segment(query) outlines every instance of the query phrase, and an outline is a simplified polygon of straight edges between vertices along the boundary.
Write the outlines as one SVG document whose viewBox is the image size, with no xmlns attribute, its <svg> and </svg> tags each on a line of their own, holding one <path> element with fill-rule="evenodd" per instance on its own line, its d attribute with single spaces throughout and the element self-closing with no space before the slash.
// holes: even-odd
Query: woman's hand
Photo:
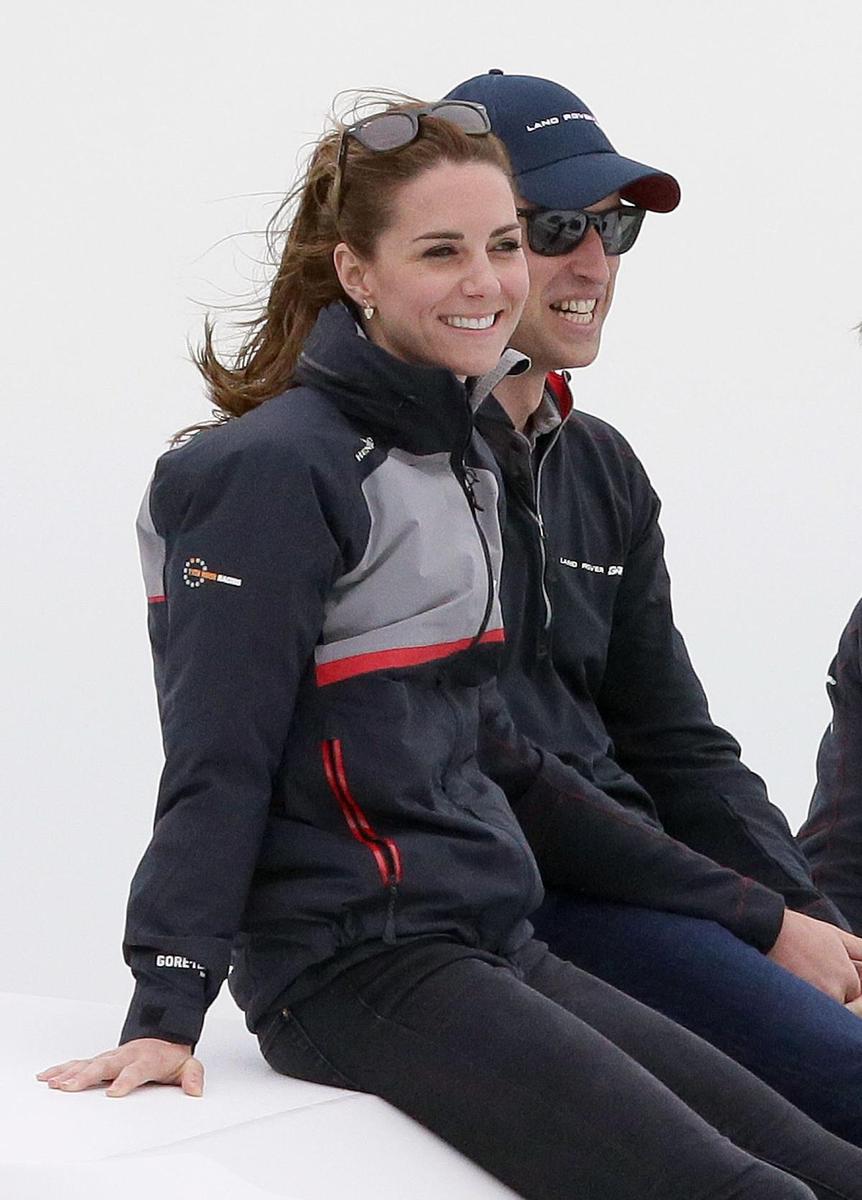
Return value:
<svg viewBox="0 0 862 1200">
<path fill-rule="evenodd" d="M 107 1082 L 111 1084 L 105 1094 L 111 1097 L 125 1096 L 143 1084 L 155 1082 L 180 1086 L 187 1096 L 202 1096 L 204 1072 L 202 1063 L 191 1055 L 191 1047 L 151 1038 L 144 1038 L 131 1041 L 115 1049 L 84 1060 L 73 1060 L 47 1069 L 37 1074 L 37 1079 L 47 1082 L 50 1088 L 73 1092 L 83 1090 Z"/>
</svg>

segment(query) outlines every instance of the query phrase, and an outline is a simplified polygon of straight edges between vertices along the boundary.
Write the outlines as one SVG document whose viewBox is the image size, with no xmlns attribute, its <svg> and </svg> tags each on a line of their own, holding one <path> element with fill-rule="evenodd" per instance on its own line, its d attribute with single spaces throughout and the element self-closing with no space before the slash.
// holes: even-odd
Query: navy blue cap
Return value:
<svg viewBox="0 0 862 1200">
<path fill-rule="evenodd" d="M 536 77 L 506 74 L 496 69 L 455 86 L 445 98 L 478 102 L 486 107 L 493 132 L 503 141 L 509 153 L 518 190 L 525 199 L 544 208 L 583 208 L 618 190 L 623 198 L 650 211 L 670 212 L 680 201 L 680 186 L 673 176 L 619 155 L 597 123 L 595 116 L 577 96 L 556 83 Z"/>
</svg>

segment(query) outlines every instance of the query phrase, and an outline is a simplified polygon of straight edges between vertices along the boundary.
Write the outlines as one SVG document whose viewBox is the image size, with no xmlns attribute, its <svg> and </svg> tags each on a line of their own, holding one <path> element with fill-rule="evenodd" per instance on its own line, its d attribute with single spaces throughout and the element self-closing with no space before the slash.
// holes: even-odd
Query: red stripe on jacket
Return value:
<svg viewBox="0 0 862 1200">
<path fill-rule="evenodd" d="M 357 655 L 327 663 L 317 664 L 315 673 L 318 686 L 324 686 L 373 671 L 413 666 L 444 658 L 468 648 L 473 642 L 474 638 L 465 638 L 457 641 L 423 646 L 398 648 Z M 478 639 L 480 643 L 496 643 L 505 641 L 505 631 L 501 628 L 487 631 Z"/>
<path fill-rule="evenodd" d="M 360 806 L 351 793 L 347 780 L 340 739 L 323 742 L 322 747 L 324 771 L 329 785 L 338 802 L 350 831 L 354 838 L 369 849 L 374 856 L 383 884 L 399 883 L 403 875 L 401 855 L 396 843 L 392 839 L 382 837 L 374 830 Z M 390 859 L 385 855 L 384 848 L 389 851 Z"/>
</svg>

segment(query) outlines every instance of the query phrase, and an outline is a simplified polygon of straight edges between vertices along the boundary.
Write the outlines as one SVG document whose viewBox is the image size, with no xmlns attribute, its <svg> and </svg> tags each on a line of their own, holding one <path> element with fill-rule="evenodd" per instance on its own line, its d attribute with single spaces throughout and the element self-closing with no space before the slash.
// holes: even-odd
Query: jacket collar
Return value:
<svg viewBox="0 0 862 1200">
<path fill-rule="evenodd" d="M 525 445 L 531 445 L 531 439 L 516 430 L 508 414 L 496 398 L 492 394 L 487 396 L 476 416 L 477 429 L 491 447 L 506 478 L 511 479 L 519 470 Z M 573 402 L 566 373 L 550 373 L 546 379 L 543 401 L 559 413 L 559 419 L 555 426 L 532 443 L 534 450 L 538 444 L 542 456 L 550 450 L 559 437 L 573 410 Z"/>
<path fill-rule="evenodd" d="M 568 371 L 550 372 L 546 378 L 546 394 L 549 394 L 555 404 L 560 415 L 561 422 L 565 422 L 569 418 L 574 406 L 574 402 L 569 383 L 570 375 Z"/>
<path fill-rule="evenodd" d="M 530 360 L 526 355 L 508 347 L 503 353 L 499 362 L 493 370 L 474 380 L 470 395 L 471 406 L 474 414 L 502 379 L 510 375 L 519 375 L 528 370 L 531 364 Z"/>
<path fill-rule="evenodd" d="M 559 415 L 557 430 L 566 423 L 575 407 L 566 372 L 550 372 L 546 378 L 543 396 L 543 404 L 549 404 Z M 491 425 L 514 432 L 514 426 L 506 411 L 497 399 L 488 390 L 483 397 L 480 411 L 477 415 L 477 424 L 483 432 Z M 507 373 L 520 373 L 520 371 L 502 373 L 494 382 L 495 387 Z M 525 370 L 529 365 L 529 359 L 524 359 L 525 364 L 520 370 Z M 506 350 L 506 354 L 515 353 Z"/>
<path fill-rule="evenodd" d="M 465 448 L 472 430 L 472 413 L 501 378 L 513 370 L 524 370 L 529 361 L 514 351 L 506 351 L 496 370 L 466 386 L 448 369 L 407 363 L 391 355 L 364 336 L 347 304 L 337 301 L 321 311 L 300 355 L 294 375 L 298 383 L 316 388 L 331 397 L 343 413 L 373 431 L 380 439 L 419 455 Z"/>
</svg>

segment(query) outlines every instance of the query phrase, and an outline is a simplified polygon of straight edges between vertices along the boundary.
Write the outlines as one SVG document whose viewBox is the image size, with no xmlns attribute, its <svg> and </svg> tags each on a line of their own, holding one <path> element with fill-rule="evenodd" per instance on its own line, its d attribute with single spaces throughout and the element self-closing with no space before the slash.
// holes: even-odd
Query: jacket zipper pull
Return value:
<svg viewBox="0 0 862 1200">
<path fill-rule="evenodd" d="M 383 942 L 387 945 L 396 945 L 395 910 L 398 892 L 397 883 L 392 881 L 389 886 L 389 899 L 387 909 L 387 913 L 383 937 Z"/>
<path fill-rule="evenodd" d="M 483 507 L 479 504 L 475 494 L 475 486 L 478 481 L 478 475 L 471 467 L 463 466 L 463 474 L 464 486 L 468 499 L 470 505 L 474 512 L 479 512 L 484 511 Z"/>
</svg>

